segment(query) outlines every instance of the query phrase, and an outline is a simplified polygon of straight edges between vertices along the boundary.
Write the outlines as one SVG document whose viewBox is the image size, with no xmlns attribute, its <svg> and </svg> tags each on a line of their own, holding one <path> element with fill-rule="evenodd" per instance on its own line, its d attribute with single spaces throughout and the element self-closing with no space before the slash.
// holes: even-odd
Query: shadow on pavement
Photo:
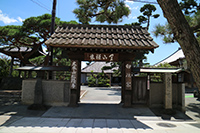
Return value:
<svg viewBox="0 0 200 133">
<path fill-rule="evenodd" d="M 151 129 L 153 128 L 137 120 L 121 119 L 78 119 L 70 118 L 72 119 L 66 118 L 49 118 L 31 117 L 26 117 L 19 119 L 9 124 L 7 122 L 1 126 L 11 127 L 18 128 L 45 128 L 49 127 L 51 128 L 55 127 L 60 128 L 64 127 L 67 128 L 107 128 L 117 128 L 136 129 Z"/>
<path fill-rule="evenodd" d="M 198 120 L 200 120 L 200 103 L 189 103 L 186 108 L 186 109 L 191 116 L 192 114 L 193 119 Z M 191 112 L 193 113 L 190 113 Z"/>
<path fill-rule="evenodd" d="M 0 106 L 0 115 L 7 115 L 16 116 L 31 117 L 39 117 L 47 111 L 45 110 L 30 110 L 29 111 L 28 106 L 19 104 L 17 105 L 12 105 L 4 106 Z"/>
<path fill-rule="evenodd" d="M 151 110 L 156 116 L 160 117 L 164 120 L 172 120 L 183 121 L 187 121 L 185 120 L 189 121 L 194 120 L 188 116 L 188 115 L 183 112 L 176 110 L 175 109 L 173 114 L 166 114 L 164 110 L 165 109 L 157 108 L 151 108 Z"/>
<path fill-rule="evenodd" d="M 135 116 L 155 116 L 151 111 L 149 108 L 145 107 L 126 108 L 123 108 L 122 105 L 118 104 L 93 104 L 85 103 L 81 103 L 80 102 L 79 107 L 72 108 L 74 107 L 53 107 L 51 108 L 41 116 L 45 117 L 49 117 L 64 118 L 84 118 L 88 119 L 89 118 L 108 119 L 135 119 Z"/>
</svg>

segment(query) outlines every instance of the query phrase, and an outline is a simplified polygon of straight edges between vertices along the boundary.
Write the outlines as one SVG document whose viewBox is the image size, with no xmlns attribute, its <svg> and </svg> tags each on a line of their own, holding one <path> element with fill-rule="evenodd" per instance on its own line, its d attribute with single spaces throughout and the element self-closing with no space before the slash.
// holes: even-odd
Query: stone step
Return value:
<svg viewBox="0 0 200 133">
<path fill-rule="evenodd" d="M 0 97 L 4 98 L 8 97 L 9 98 L 13 98 L 11 97 L 16 98 L 20 98 L 21 96 L 21 90 L 0 90 Z"/>
</svg>

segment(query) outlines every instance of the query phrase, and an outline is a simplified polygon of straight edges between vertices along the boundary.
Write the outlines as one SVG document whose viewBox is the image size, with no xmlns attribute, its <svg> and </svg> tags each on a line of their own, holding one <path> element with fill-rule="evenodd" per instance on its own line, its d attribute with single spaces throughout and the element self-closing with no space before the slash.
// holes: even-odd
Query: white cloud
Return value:
<svg viewBox="0 0 200 133">
<path fill-rule="evenodd" d="M 129 17 L 128 15 L 128 20 L 138 19 L 137 18 L 137 16 L 133 16 L 132 13 Z"/>
<path fill-rule="evenodd" d="M 22 22 L 23 20 L 21 17 L 19 17 L 17 19 L 11 18 L 7 14 L 3 14 L 3 12 L 0 10 L 0 21 L 3 21 L 4 24 L 16 23 L 15 22 Z M 19 19 L 17 20 L 17 19 Z M 18 20 L 19 20 L 19 21 Z"/>
<path fill-rule="evenodd" d="M 134 2 L 129 0 L 125 0 L 125 3 L 133 4 Z"/>
<path fill-rule="evenodd" d="M 134 6 L 128 2 L 126 2 L 125 5 L 127 7 L 131 10 L 136 10 L 140 7 L 138 6 Z M 133 3 L 133 2 L 132 1 L 132 3 Z"/>
<path fill-rule="evenodd" d="M 133 7 L 130 9 L 136 10 L 140 7 L 138 6 L 134 7 Z"/>
<path fill-rule="evenodd" d="M 17 17 L 17 19 L 21 22 L 22 22 L 24 21 L 25 20 L 20 17 Z"/>
</svg>

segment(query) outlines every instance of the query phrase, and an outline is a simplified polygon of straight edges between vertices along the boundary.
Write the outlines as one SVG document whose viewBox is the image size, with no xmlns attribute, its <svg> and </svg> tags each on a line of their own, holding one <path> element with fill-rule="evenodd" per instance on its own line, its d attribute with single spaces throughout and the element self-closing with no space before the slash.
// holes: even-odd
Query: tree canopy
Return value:
<svg viewBox="0 0 200 133">
<path fill-rule="evenodd" d="M 150 23 L 150 19 L 151 17 L 156 18 L 157 18 L 161 15 L 157 14 L 153 14 L 155 15 L 151 14 L 156 11 L 156 7 L 153 5 L 149 4 L 145 4 L 144 6 L 140 8 L 140 12 L 143 14 L 137 17 L 138 19 L 140 24 L 142 24 L 147 23 L 147 27 L 149 30 Z"/>
<path fill-rule="evenodd" d="M 51 14 L 45 14 L 40 16 L 35 17 L 31 17 L 24 20 L 22 26 L 9 25 L 7 26 L 0 26 L 0 46 L 4 46 L 4 47 L 0 49 L 0 53 L 1 52 L 8 55 L 8 54 L 11 56 L 15 56 L 11 53 L 7 53 L 9 52 L 3 51 L 7 48 L 9 48 L 14 47 L 19 49 L 18 53 L 19 52 L 20 53 L 20 47 L 29 47 L 33 49 L 31 51 L 26 53 L 26 54 L 19 54 L 17 55 L 19 59 L 24 63 L 22 64 L 27 64 L 31 63 L 29 60 L 29 59 L 38 49 L 42 49 L 41 48 L 44 43 L 50 36 Z M 79 24 L 75 21 L 72 21 L 68 22 L 62 21 L 61 22 L 59 18 L 56 18 L 55 21 L 56 27 L 66 23 Z"/>
<path fill-rule="evenodd" d="M 183 12 L 187 21 L 189 24 L 199 43 L 200 43 L 200 3 L 197 3 L 197 0 L 182 0 L 179 4 L 180 8 Z M 174 35 L 172 31 L 172 29 L 168 23 L 164 25 L 157 24 L 155 27 L 155 31 L 154 29 L 153 33 L 156 37 L 161 36 L 162 38 L 164 43 L 172 43 L 177 41 L 177 40 Z"/>
<path fill-rule="evenodd" d="M 117 23 L 122 21 L 124 16 L 128 17 L 127 16 L 131 13 L 130 12 L 129 8 L 125 6 L 125 4 L 123 0 L 78 0 L 76 1 L 79 6 L 79 8 L 74 9 L 73 12 L 74 12 L 76 16 L 82 24 L 89 24 L 89 21 L 90 23 L 95 16 L 95 20 L 102 23 L 104 22 L 113 23 Z"/>
</svg>

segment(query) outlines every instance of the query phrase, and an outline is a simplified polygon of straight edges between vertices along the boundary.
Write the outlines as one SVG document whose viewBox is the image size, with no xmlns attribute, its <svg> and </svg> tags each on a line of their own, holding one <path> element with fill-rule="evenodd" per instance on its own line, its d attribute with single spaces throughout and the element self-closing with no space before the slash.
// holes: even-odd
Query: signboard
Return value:
<svg viewBox="0 0 200 133">
<path fill-rule="evenodd" d="M 131 63 L 129 60 L 127 63 L 126 61 L 125 68 L 125 89 L 128 90 L 132 90 L 132 84 L 131 71 Z"/>
<path fill-rule="evenodd" d="M 73 89 L 77 89 L 77 84 L 78 70 L 78 61 L 72 61 L 71 64 L 71 71 L 72 69 L 71 75 L 70 88 Z"/>
<path fill-rule="evenodd" d="M 91 61 L 110 61 L 108 62 L 118 61 L 119 59 L 119 54 L 115 53 L 85 53 L 84 56 L 84 60 Z"/>
</svg>

